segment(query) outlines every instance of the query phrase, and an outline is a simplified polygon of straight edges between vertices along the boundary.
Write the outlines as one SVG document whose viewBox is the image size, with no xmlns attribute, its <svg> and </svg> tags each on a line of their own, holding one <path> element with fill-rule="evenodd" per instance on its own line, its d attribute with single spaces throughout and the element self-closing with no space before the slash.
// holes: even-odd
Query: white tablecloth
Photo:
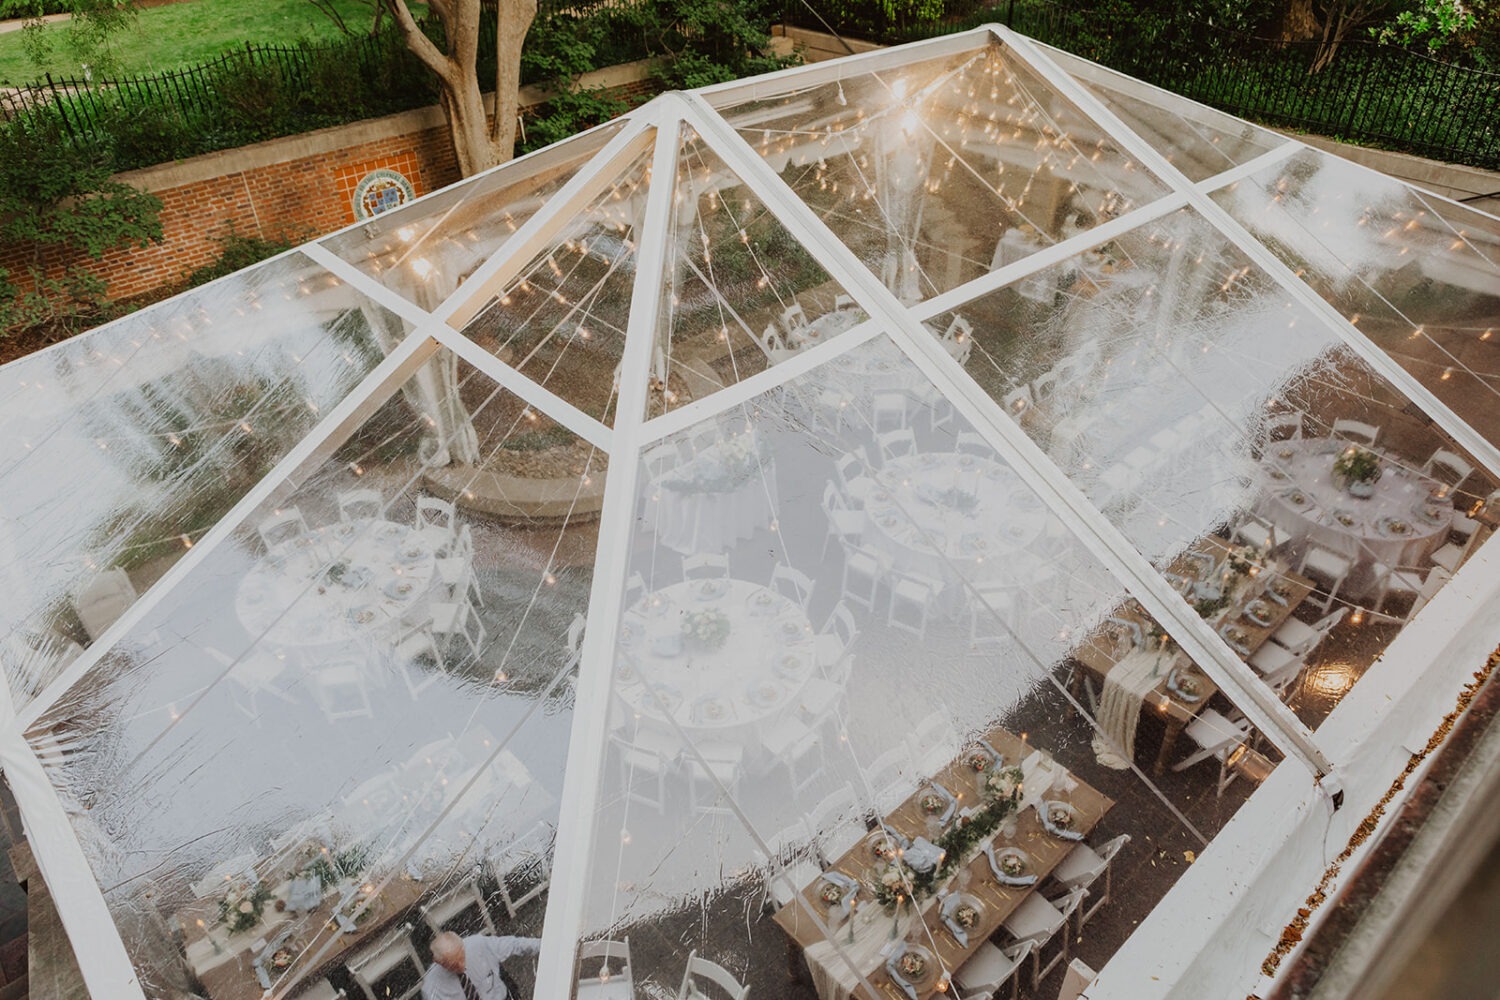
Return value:
<svg viewBox="0 0 1500 1000">
<path fill-rule="evenodd" d="M 1346 584 L 1350 593 L 1359 594 L 1372 582 L 1370 566 L 1377 561 L 1387 566 L 1415 566 L 1440 546 L 1447 535 L 1453 514 L 1450 502 L 1431 500 L 1431 492 L 1440 484 L 1387 460 L 1373 496 L 1366 499 L 1353 497 L 1335 484 L 1331 466 L 1346 444 L 1326 437 L 1275 443 L 1267 447 L 1262 466 L 1264 490 L 1257 504 L 1257 511 L 1276 526 L 1278 538 L 1292 541 L 1299 549 L 1313 544 L 1353 558 L 1357 571 Z"/>
<path fill-rule="evenodd" d="M 276 645 L 313 645 L 349 642 L 391 628 L 399 622 L 417 620 L 435 580 L 435 553 L 417 532 L 405 525 L 386 521 L 363 520 L 324 526 L 279 544 L 252 568 L 237 589 L 235 608 L 239 620 L 250 633 Z"/>
<path fill-rule="evenodd" d="M 742 437 L 706 448 L 690 461 L 652 480 L 646 516 L 656 526 L 660 543 L 682 554 L 723 553 L 771 524 L 777 504 L 775 463 L 767 452 L 751 470 L 738 475 L 732 471 L 742 459 L 738 455 L 745 446 Z M 732 455 L 731 468 L 726 470 L 726 455 Z"/>
<path fill-rule="evenodd" d="M 799 350 L 815 346 L 855 327 L 864 317 L 862 310 L 846 308 L 825 313 L 813 319 L 805 326 L 787 331 L 787 346 L 795 350 Z"/>
<path fill-rule="evenodd" d="M 644 720 L 666 724 L 666 712 L 685 731 L 754 744 L 756 731 L 766 723 L 799 709 L 799 695 L 816 672 L 815 634 L 805 613 L 796 604 L 760 585 L 741 580 L 687 581 L 650 594 L 624 615 L 615 673 L 617 696 Z M 704 611 L 721 613 L 730 621 L 728 639 L 717 649 L 701 649 L 681 636 L 686 617 Z"/>
<path fill-rule="evenodd" d="M 926 576 L 945 584 L 945 601 L 961 601 L 964 591 L 959 576 L 972 583 L 1000 577 L 1018 579 L 1013 555 L 1030 545 L 1044 532 L 1049 518 L 1045 506 L 1008 467 L 992 460 L 968 454 L 925 453 L 888 461 L 874 475 L 877 484 L 864 507 L 867 523 L 863 538 L 866 546 L 886 554 L 896 569 Z"/>
</svg>

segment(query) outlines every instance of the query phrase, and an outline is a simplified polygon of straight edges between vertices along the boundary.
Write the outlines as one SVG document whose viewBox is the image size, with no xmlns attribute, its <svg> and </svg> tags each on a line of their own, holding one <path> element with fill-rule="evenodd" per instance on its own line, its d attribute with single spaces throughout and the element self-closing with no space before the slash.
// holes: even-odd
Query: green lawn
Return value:
<svg viewBox="0 0 1500 1000">
<path fill-rule="evenodd" d="M 142 10 L 134 25 L 112 42 L 122 73 L 130 74 L 177 68 L 216 57 L 228 48 L 241 46 L 247 41 L 262 43 L 287 43 L 305 39 L 334 39 L 339 33 L 332 21 L 306 0 L 188 0 L 184 2 Z M 20 32 L 0 33 L 0 82 L 13 84 L 40 79 L 42 74 L 25 54 Z M 44 69 L 57 77 L 81 77 L 81 68 L 63 36 L 68 30 L 67 24 L 53 24 L 44 29 L 56 37 L 50 62 Z M 353 31 L 369 24 L 370 7 L 355 0 L 333 0 Z"/>
</svg>

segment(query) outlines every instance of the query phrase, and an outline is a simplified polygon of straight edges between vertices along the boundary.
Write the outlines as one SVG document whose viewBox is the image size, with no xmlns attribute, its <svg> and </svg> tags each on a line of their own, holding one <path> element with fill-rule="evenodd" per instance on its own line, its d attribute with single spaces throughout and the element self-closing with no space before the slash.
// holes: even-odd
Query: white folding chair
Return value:
<svg viewBox="0 0 1500 1000">
<path fill-rule="evenodd" d="M 806 815 L 806 824 L 825 866 L 831 866 L 859 843 L 867 833 L 864 811 L 860 809 L 853 787 L 847 781 L 818 802 Z"/>
<path fill-rule="evenodd" d="M 1288 618 L 1270 637 L 1271 641 L 1281 646 L 1296 655 L 1308 655 L 1336 626 L 1348 612 L 1348 607 L 1343 607 L 1328 613 L 1312 626 L 1295 618 Z"/>
<path fill-rule="evenodd" d="M 627 801 L 641 803 L 666 813 L 668 779 L 676 772 L 682 747 L 676 740 L 653 729 L 642 727 L 628 740 L 618 734 L 610 735 L 619 762 L 620 772 L 620 786 Z M 654 787 L 654 794 L 648 794 L 642 790 L 642 776 Z"/>
<path fill-rule="evenodd" d="M 420 905 L 419 910 L 423 920 L 434 936 L 445 930 L 459 918 L 472 911 L 478 916 L 480 925 L 491 935 L 496 935 L 496 929 L 478 885 L 473 878 L 468 878 L 440 892 L 430 900 Z"/>
<path fill-rule="evenodd" d="M 425 967 L 411 939 L 412 925 L 402 924 L 376 944 L 362 950 L 346 962 L 346 968 L 368 1000 L 407 1000 L 420 994 Z"/>
<path fill-rule="evenodd" d="M 334 721 L 349 718 L 374 718 L 364 677 L 364 663 L 357 661 L 343 661 L 314 666 L 309 673 L 315 700 L 327 720 Z"/>
<path fill-rule="evenodd" d="M 878 435 L 887 430 L 900 430 L 908 427 L 908 416 L 909 398 L 902 392 L 877 392 L 872 396 L 871 411 L 871 432 Z"/>
<path fill-rule="evenodd" d="M 758 734 L 761 746 L 772 762 L 773 769 L 780 768 L 786 771 L 794 797 L 798 796 L 822 777 L 825 767 L 825 760 L 822 741 L 818 730 L 794 716 L 784 716 L 763 726 Z"/>
<path fill-rule="evenodd" d="M 340 520 L 346 522 L 364 519 L 376 519 L 381 517 L 384 505 L 383 497 L 377 490 L 365 488 L 339 492 L 337 499 Z"/>
<path fill-rule="evenodd" d="M 795 302 L 782 312 L 780 319 L 783 327 L 791 333 L 808 327 L 808 321 L 803 307 Z"/>
<path fill-rule="evenodd" d="M 959 736 L 948 714 L 941 710 L 935 710 L 916 722 L 906 737 L 907 746 L 916 774 L 927 775 L 936 774 L 952 759 L 958 748 Z"/>
<path fill-rule="evenodd" d="M 749 993 L 749 986 L 741 983 L 723 967 L 713 962 L 698 957 L 694 949 L 689 956 L 677 1000 L 746 1000 Z M 705 982 L 720 991 L 718 995 L 702 990 Z"/>
<path fill-rule="evenodd" d="M 835 461 L 835 470 L 841 490 L 853 506 L 863 507 L 875 483 L 869 476 L 870 460 L 864 448 L 861 446 L 838 457 Z"/>
<path fill-rule="evenodd" d="M 701 741 L 683 753 L 682 766 L 687 779 L 690 809 L 693 815 L 711 815 L 730 816 L 734 814 L 732 808 L 721 799 L 723 795 L 735 796 L 743 774 L 744 748 L 742 744 Z"/>
<path fill-rule="evenodd" d="M 826 557 L 829 543 L 836 540 L 841 544 L 858 544 L 862 536 L 865 518 L 862 512 L 849 509 L 843 495 L 835 484 L 831 480 L 825 486 L 822 504 L 827 523 L 824 545 L 820 554 L 820 562 Z"/>
<path fill-rule="evenodd" d="M 1233 536 L 1235 541 L 1269 552 L 1277 548 L 1278 542 L 1275 528 L 1271 523 L 1254 516 L 1248 516 L 1235 527 Z"/>
<path fill-rule="evenodd" d="M 784 563 L 778 562 L 774 568 L 769 581 L 770 589 L 792 601 L 805 611 L 810 600 L 814 583 L 807 575 Z"/>
<path fill-rule="evenodd" d="M 1034 953 L 1032 988 L 1036 989 L 1039 983 L 1060 963 L 1068 961 L 1070 936 L 1066 930 L 1070 918 L 1082 904 L 1089 891 L 1086 887 L 1071 889 L 1062 899 L 1053 904 L 1034 892 L 1026 896 L 1002 923 L 1002 927 L 1016 940 L 1034 942 L 1037 949 Z M 1041 962 L 1041 955 L 1047 944 L 1057 936 L 1061 933 L 1062 944 L 1057 954 L 1044 966 Z"/>
<path fill-rule="evenodd" d="M 1171 768 L 1175 772 L 1180 772 L 1206 759 L 1213 758 L 1219 762 L 1219 772 L 1215 793 L 1220 797 L 1237 775 L 1229 767 L 1229 756 L 1249 739 L 1251 728 L 1247 719 L 1231 720 L 1212 708 L 1205 708 L 1186 726 L 1185 734 L 1197 748 Z"/>
<path fill-rule="evenodd" d="M 682 462 L 682 456 L 678 449 L 672 444 L 659 444 L 643 452 L 642 460 L 646 467 L 649 479 L 653 481 L 659 480 L 679 466 Z"/>
<path fill-rule="evenodd" d="M 854 309 L 858 308 L 856 303 L 852 296 L 845 293 L 839 293 L 835 295 L 834 304 L 834 310 Z"/>
<path fill-rule="evenodd" d="M 1078 910 L 1076 930 L 1081 935 L 1085 924 L 1109 901 L 1112 881 L 1112 862 L 1131 839 L 1130 834 L 1120 834 L 1096 850 L 1085 843 L 1078 843 L 1052 871 L 1051 877 L 1067 889 L 1088 888 L 1091 899 L 1089 905 Z M 1103 892 L 1096 888 L 1101 875 L 1103 879 Z"/>
<path fill-rule="evenodd" d="M 904 742 L 886 750 L 875 758 L 868 767 L 862 768 L 862 776 L 875 812 L 882 815 L 888 813 L 907 798 L 913 789 L 912 766 L 908 749 Z"/>
<path fill-rule="evenodd" d="M 877 436 L 878 449 L 883 463 L 899 458 L 916 453 L 917 445 L 914 432 L 909 428 L 886 432 Z"/>
<path fill-rule="evenodd" d="M 682 563 L 683 578 L 690 581 L 727 578 L 730 574 L 728 555 L 719 553 L 702 553 L 683 557 Z"/>
<path fill-rule="evenodd" d="M 90 640 L 95 640 L 121 617 L 137 598 L 137 594 L 125 570 L 117 566 L 97 573 L 73 598 L 74 608 Z"/>
<path fill-rule="evenodd" d="M 939 582 L 912 573 L 892 573 L 891 578 L 891 597 L 886 621 L 889 627 L 909 632 L 921 639 L 925 639 L 927 626 L 937 595 L 942 588 Z"/>
<path fill-rule="evenodd" d="M 448 547 L 455 539 L 457 527 L 455 506 L 452 502 L 430 495 L 417 496 L 415 527 L 423 542 L 441 555 L 446 554 Z"/>
<path fill-rule="evenodd" d="M 409 626 L 396 638 L 393 650 L 393 656 L 397 669 L 401 674 L 412 697 L 416 698 L 429 686 L 447 673 L 447 665 L 429 624 L 424 622 Z"/>
<path fill-rule="evenodd" d="M 857 604 L 874 613 L 880 585 L 886 574 L 884 562 L 877 554 L 865 548 L 846 544 L 841 587 L 843 601 Z"/>
<path fill-rule="evenodd" d="M 483 597 L 473 567 L 473 546 L 471 530 L 469 524 L 462 524 L 451 546 L 449 555 L 436 559 L 436 567 L 440 581 L 447 590 L 450 599 L 456 601 L 468 601 L 480 607 L 484 606 Z"/>
<path fill-rule="evenodd" d="M 1334 437 L 1342 438 L 1356 441 L 1369 448 L 1374 448 L 1381 429 L 1377 426 L 1350 419 L 1336 419 L 1332 426 L 1332 433 Z"/>
<path fill-rule="evenodd" d="M 970 630 L 970 650 L 978 650 L 987 645 L 1008 645 L 1014 641 L 1015 628 L 1019 619 L 1020 601 L 1020 592 L 1015 588 L 998 584 L 988 584 L 969 594 Z"/>
<path fill-rule="evenodd" d="M 578 1000 L 592 1000 L 596 997 L 634 996 L 634 987 L 629 936 L 617 941 L 608 939 L 583 942 L 579 947 L 577 960 L 578 970 L 574 997 Z M 598 961 L 598 968 L 590 973 L 588 966 Z"/>
<path fill-rule="evenodd" d="M 1097 972 L 1080 959 L 1073 958 L 1065 969 L 1064 977 L 1059 990 L 1058 1000 L 1078 1000 L 1097 977 Z"/>
<path fill-rule="evenodd" d="M 1402 620 L 1407 621 L 1414 617 L 1451 578 L 1451 572 L 1443 567 L 1435 565 L 1424 570 L 1413 568 L 1389 568 L 1377 563 L 1374 568 L 1381 593 L 1374 610 L 1378 614 L 1382 613 L 1387 600 L 1393 595 L 1412 597 L 1412 604 Z"/>
<path fill-rule="evenodd" d="M 1300 409 L 1287 412 L 1277 413 L 1267 416 L 1261 427 L 1261 437 L 1263 442 L 1299 440 L 1304 436 L 1304 413 Z"/>
<path fill-rule="evenodd" d="M 859 633 L 852 613 L 841 600 L 832 610 L 815 640 L 819 668 L 825 678 L 839 684 L 847 683 L 852 666 L 849 651 Z"/>
<path fill-rule="evenodd" d="M 1469 558 L 1480 539 L 1479 522 L 1462 515 L 1455 515 L 1450 533 L 1460 535 L 1462 542 L 1447 542 L 1429 557 L 1433 564 L 1453 574 Z"/>
<path fill-rule="evenodd" d="M 1473 465 L 1454 452 L 1440 448 L 1433 452 L 1421 469 L 1423 475 L 1440 481 L 1450 487 L 1457 487 L 1470 477 L 1473 471 Z"/>
<path fill-rule="evenodd" d="M 1260 676 L 1262 680 L 1277 693 L 1278 697 L 1285 701 L 1289 700 L 1288 693 L 1301 676 L 1306 664 L 1308 652 L 1294 653 L 1274 642 L 1266 642 L 1250 656 L 1248 663 Z"/>
<path fill-rule="evenodd" d="M 1060 381 L 1060 371 L 1055 369 L 1045 372 L 1031 382 L 1032 396 L 1037 403 L 1044 403 L 1054 394 Z"/>
<path fill-rule="evenodd" d="M 329 980 L 321 978 L 312 983 L 308 988 L 298 993 L 298 1000 L 346 1000 L 347 992 L 342 989 L 335 989 Z"/>
<path fill-rule="evenodd" d="M 1328 587 L 1327 595 L 1320 609 L 1326 612 L 1333 602 L 1354 566 L 1353 560 L 1349 557 L 1314 544 L 1306 550 L 1299 564 L 1298 571 L 1327 583 Z"/>
<path fill-rule="evenodd" d="M 1034 956 L 1037 946 L 1036 942 L 1028 939 L 1010 944 L 1003 948 L 999 947 L 987 940 L 980 942 L 973 952 L 954 973 L 953 980 L 961 991 L 959 995 L 967 1000 L 983 997 L 993 998 L 1008 981 L 1011 985 L 1012 1000 L 1018 997 L 1019 983 L 1018 972 L 1029 958 Z"/>
<path fill-rule="evenodd" d="M 761 336 L 755 336 L 752 332 L 752 338 L 762 350 L 768 360 L 774 363 L 782 359 L 788 351 L 786 344 L 774 323 L 767 326 Z"/>
<path fill-rule="evenodd" d="M 286 507 L 278 510 L 261 520 L 257 526 L 258 535 L 266 548 L 270 549 L 282 543 L 306 533 L 309 529 L 298 507 Z"/>
<path fill-rule="evenodd" d="M 520 835 L 487 861 L 491 877 L 496 881 L 499 898 L 508 916 L 513 922 L 522 907 L 543 894 L 550 884 L 555 833 L 553 826 L 545 820 L 540 820 L 528 830 Z"/>
<path fill-rule="evenodd" d="M 581 644 L 586 627 L 586 617 L 581 613 L 576 613 L 570 622 L 566 635 L 564 650 L 564 669 L 570 671 L 579 664 L 581 656 Z"/>
<path fill-rule="evenodd" d="M 468 645 L 471 655 L 477 660 L 486 639 L 485 626 L 472 605 L 466 599 L 452 602 L 442 602 L 431 605 L 432 618 L 431 625 L 432 633 L 442 641 L 445 647 L 450 647 L 455 636 L 462 637 Z"/>
</svg>

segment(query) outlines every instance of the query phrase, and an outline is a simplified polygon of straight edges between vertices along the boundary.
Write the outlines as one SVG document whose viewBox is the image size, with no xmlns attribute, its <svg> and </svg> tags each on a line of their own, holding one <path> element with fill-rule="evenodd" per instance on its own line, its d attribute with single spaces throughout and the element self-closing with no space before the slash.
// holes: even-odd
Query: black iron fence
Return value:
<svg viewBox="0 0 1500 1000">
<path fill-rule="evenodd" d="M 1188 36 L 1144 37 L 1085 8 L 1036 0 L 1013 0 L 991 5 L 966 0 L 950 0 L 941 19 L 922 21 L 913 17 L 889 16 L 873 0 L 784 0 L 784 23 L 892 44 L 964 30 L 985 23 L 1003 23 L 1022 33 L 1172 91 L 1253 121 L 1490 169 L 1500 169 L 1500 74 L 1443 62 L 1403 49 L 1360 40 L 1344 42 L 1330 66 L 1312 74 L 1316 43 L 1289 43 L 1225 33 L 1196 25 Z"/>
</svg>

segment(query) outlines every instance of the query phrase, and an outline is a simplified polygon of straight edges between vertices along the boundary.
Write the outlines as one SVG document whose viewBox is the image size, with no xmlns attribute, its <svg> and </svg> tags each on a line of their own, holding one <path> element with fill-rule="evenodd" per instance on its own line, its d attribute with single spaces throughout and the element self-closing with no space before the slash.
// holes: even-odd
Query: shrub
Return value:
<svg viewBox="0 0 1500 1000">
<path fill-rule="evenodd" d="M 190 272 L 186 276 L 186 286 L 192 288 L 235 272 L 295 247 L 308 238 L 310 234 L 292 236 L 284 233 L 270 239 L 238 233 L 231 221 L 228 232 L 213 239 L 220 247 L 219 257 L 213 262 Z"/>
</svg>

